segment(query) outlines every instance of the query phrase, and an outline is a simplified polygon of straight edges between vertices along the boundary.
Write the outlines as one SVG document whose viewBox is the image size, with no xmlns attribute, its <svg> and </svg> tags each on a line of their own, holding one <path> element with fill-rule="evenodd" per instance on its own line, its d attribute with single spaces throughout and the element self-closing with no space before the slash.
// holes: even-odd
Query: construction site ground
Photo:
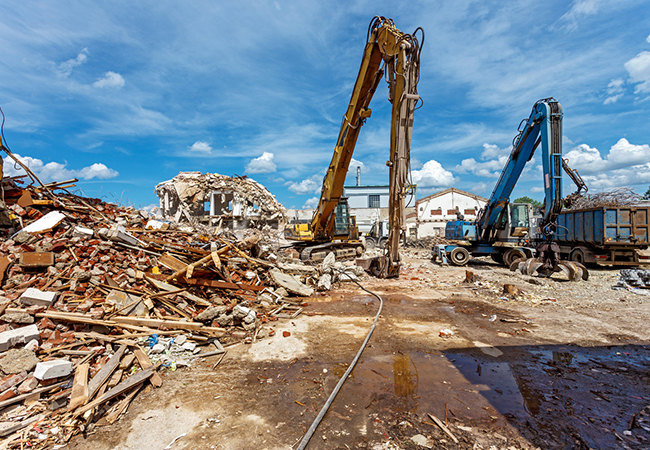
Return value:
<svg viewBox="0 0 650 450">
<path fill-rule="evenodd" d="M 632 424 L 647 421 L 643 409 L 650 404 L 649 298 L 643 292 L 611 290 L 620 273 L 615 269 L 592 269 L 588 282 L 572 283 L 561 278 L 541 279 L 513 273 L 489 260 L 472 260 L 467 267 L 443 267 L 431 261 L 429 251 L 408 249 L 399 279 L 383 280 L 368 278 L 361 283 L 384 298 L 383 309 L 376 330 L 356 367 L 306 448 L 327 449 L 568 449 L 650 448 L 650 433 Z M 375 317 L 380 302 L 351 283 L 345 283 L 330 291 L 304 300 L 309 304 L 300 316 L 271 323 L 277 333 L 253 343 L 229 346 L 222 360 L 217 356 L 206 358 L 187 368 L 163 372 L 164 385 L 158 389 L 149 388 L 136 397 L 121 421 L 72 438 L 68 449 L 294 449 L 302 438 L 358 350 Z M 435 424 L 429 413 L 445 423 L 456 441 Z M 504 284 L 514 285 L 515 295 L 504 293 Z M 466 270 L 476 277 L 467 283 Z"/>
</svg>

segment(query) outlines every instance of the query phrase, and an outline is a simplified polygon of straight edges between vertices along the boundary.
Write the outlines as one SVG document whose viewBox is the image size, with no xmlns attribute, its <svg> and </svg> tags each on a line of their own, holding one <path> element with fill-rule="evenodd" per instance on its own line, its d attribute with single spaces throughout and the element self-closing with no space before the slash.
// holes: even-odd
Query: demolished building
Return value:
<svg viewBox="0 0 650 450">
<path fill-rule="evenodd" d="M 180 172 L 177 176 L 170 180 L 158 184 L 154 191 L 158 195 L 163 216 L 179 222 L 187 221 L 191 224 L 199 223 L 237 230 L 267 226 L 281 230 L 286 222 L 287 211 L 264 186 L 252 179 L 245 176 L 237 176 L 231 177 L 214 173 L 203 174 L 199 172 Z"/>
</svg>

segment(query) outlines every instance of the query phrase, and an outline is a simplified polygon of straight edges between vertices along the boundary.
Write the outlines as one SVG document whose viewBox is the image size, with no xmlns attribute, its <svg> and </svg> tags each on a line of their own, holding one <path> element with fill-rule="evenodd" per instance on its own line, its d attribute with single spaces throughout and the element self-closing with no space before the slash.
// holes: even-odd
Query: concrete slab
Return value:
<svg viewBox="0 0 650 450">
<path fill-rule="evenodd" d="M 25 344 L 32 340 L 36 340 L 41 339 L 37 325 L 29 325 L 29 326 L 18 328 L 0 333 L 0 352 L 3 352 L 16 345 L 21 344 Z"/>
<path fill-rule="evenodd" d="M 58 292 L 43 292 L 38 289 L 34 288 L 28 288 L 20 297 L 21 303 L 25 305 L 38 305 L 48 307 L 53 304 L 56 300 L 58 296 Z"/>
</svg>

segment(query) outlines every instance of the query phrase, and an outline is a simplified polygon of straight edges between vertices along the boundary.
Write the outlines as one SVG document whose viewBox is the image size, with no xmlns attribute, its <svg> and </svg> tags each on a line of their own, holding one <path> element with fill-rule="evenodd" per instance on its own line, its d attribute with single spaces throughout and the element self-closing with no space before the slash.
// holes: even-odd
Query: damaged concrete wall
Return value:
<svg viewBox="0 0 650 450">
<path fill-rule="evenodd" d="M 191 223 L 203 222 L 212 225 L 219 225 L 233 229 L 241 229 L 263 225 L 267 225 L 279 229 L 283 227 L 287 216 L 286 210 L 264 186 L 247 177 L 230 177 L 218 174 L 203 174 L 199 172 L 180 172 L 177 176 L 156 186 L 155 191 L 159 198 L 164 217 L 173 219 L 178 222 L 185 221 Z"/>
</svg>

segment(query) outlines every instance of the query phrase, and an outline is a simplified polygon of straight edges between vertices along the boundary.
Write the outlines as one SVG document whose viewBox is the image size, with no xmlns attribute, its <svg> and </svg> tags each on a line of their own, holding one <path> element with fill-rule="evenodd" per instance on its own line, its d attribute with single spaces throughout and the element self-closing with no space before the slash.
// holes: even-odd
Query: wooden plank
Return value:
<svg viewBox="0 0 650 450">
<path fill-rule="evenodd" d="M 187 264 L 176 258 L 166 251 L 162 256 L 158 258 L 158 263 L 174 271 L 178 271 L 183 269 Z"/>
<path fill-rule="evenodd" d="M 442 421 L 435 416 L 431 414 L 426 414 L 438 425 L 443 432 L 444 432 L 457 444 L 459 443 L 458 439 L 452 434 L 450 430 L 446 427 Z"/>
<path fill-rule="evenodd" d="M 88 383 L 88 399 L 92 399 L 101 386 L 108 380 L 114 371 L 119 365 L 120 361 L 126 350 L 126 345 L 121 345 L 117 351 L 113 356 Z"/>
<path fill-rule="evenodd" d="M 55 203 L 51 200 L 48 200 L 34 199 L 33 202 L 34 205 L 52 205 Z"/>
<path fill-rule="evenodd" d="M 245 290 L 250 291 L 261 291 L 267 287 L 263 286 L 259 286 L 241 283 L 231 283 L 222 281 L 205 279 L 199 278 L 189 278 L 182 281 L 186 283 L 192 285 L 204 286 L 223 289 Z"/>
<path fill-rule="evenodd" d="M 199 322 L 192 322 L 174 321 L 148 318 L 150 319 L 123 316 L 114 318 L 117 326 L 131 326 L 135 327 L 139 325 L 139 328 L 143 328 L 147 327 L 154 328 L 164 327 L 168 329 L 185 330 L 201 333 L 205 333 L 219 337 L 225 335 L 226 331 L 224 328 L 208 327 Z"/>
<path fill-rule="evenodd" d="M 162 275 L 156 275 L 148 273 L 145 276 L 145 280 L 154 286 L 162 291 L 172 292 L 178 290 L 178 287 L 164 282 L 166 276 Z M 212 303 L 202 298 L 192 294 L 188 292 L 183 292 L 178 294 L 192 301 L 198 305 L 203 306 L 212 306 Z"/>
<path fill-rule="evenodd" d="M 99 398 L 76 410 L 74 415 L 78 416 L 118 396 L 149 379 L 153 374 L 157 367 L 156 365 L 136 373 L 112 389 L 107 392 Z"/>
<path fill-rule="evenodd" d="M 50 252 L 22 252 L 19 257 L 19 264 L 24 267 L 30 268 L 48 267 L 54 265 L 54 253 Z"/>
<path fill-rule="evenodd" d="M 109 412 L 104 418 L 108 424 L 113 424 L 126 410 L 130 404 L 133 399 L 141 389 L 141 385 L 140 387 L 133 389 L 131 393 L 129 394 L 123 399 L 114 407 L 113 411 Z M 158 375 L 157 372 L 154 372 L 155 375 Z"/>
<path fill-rule="evenodd" d="M 6 271 L 8 267 L 11 263 L 11 261 L 7 256 L 0 258 L 0 284 L 5 284 L 3 283 Z"/>
<path fill-rule="evenodd" d="M 16 203 L 23 208 L 25 208 L 34 204 L 34 200 L 33 200 L 29 191 L 28 190 L 24 190 L 22 194 Z"/>
<path fill-rule="evenodd" d="M 147 369 L 153 366 L 153 364 L 148 357 L 141 347 L 136 346 L 133 351 L 142 369 Z M 160 375 L 156 371 L 151 379 L 151 383 L 156 389 L 162 386 L 163 381 Z"/>
<path fill-rule="evenodd" d="M 69 383 L 69 379 L 55 384 L 34 390 L 28 393 L 16 396 L 6 400 L 0 402 L 0 409 L 10 405 L 21 401 L 38 394 L 44 393 Z"/>
<path fill-rule="evenodd" d="M 114 317 L 113 321 L 119 324 L 128 324 L 147 327 L 156 328 L 163 326 L 168 329 L 174 329 L 197 330 L 203 327 L 202 322 L 188 322 L 153 319 L 141 318 L 125 316 Z"/>
<path fill-rule="evenodd" d="M 88 377 L 90 365 L 87 363 L 78 365 L 75 373 L 71 396 L 67 411 L 71 411 L 87 402 L 89 394 Z"/>
</svg>

